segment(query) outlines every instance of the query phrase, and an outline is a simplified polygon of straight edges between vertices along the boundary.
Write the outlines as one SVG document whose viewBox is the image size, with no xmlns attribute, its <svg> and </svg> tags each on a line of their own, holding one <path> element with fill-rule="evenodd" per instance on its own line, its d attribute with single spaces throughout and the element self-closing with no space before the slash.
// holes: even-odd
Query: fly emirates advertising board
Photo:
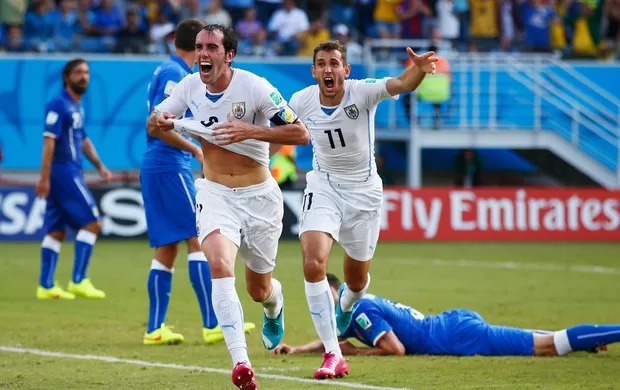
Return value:
<svg viewBox="0 0 620 390">
<path fill-rule="evenodd" d="M 620 191 L 608 191 L 599 189 L 539 188 L 452 189 L 446 188 L 429 189 L 385 188 L 384 195 L 381 240 L 572 240 L 620 241 Z"/>
<path fill-rule="evenodd" d="M 384 192 L 380 241 L 413 241 L 433 240 L 454 241 L 551 240 L 572 241 L 620 241 L 620 191 L 609 191 L 601 189 L 542 188 L 499 188 L 477 189 L 435 188 L 412 189 L 403 187 L 385 187 Z M 140 189 L 135 186 L 129 187 L 124 185 L 91 188 L 95 197 L 102 222 L 102 238 L 146 238 L 147 229 Z M 40 240 L 43 235 L 43 220 L 46 201 L 36 198 L 33 188 L 3 187 L 0 191 L 0 240 Z M 302 191 L 284 191 L 283 239 L 297 239 L 302 195 Z"/>
</svg>

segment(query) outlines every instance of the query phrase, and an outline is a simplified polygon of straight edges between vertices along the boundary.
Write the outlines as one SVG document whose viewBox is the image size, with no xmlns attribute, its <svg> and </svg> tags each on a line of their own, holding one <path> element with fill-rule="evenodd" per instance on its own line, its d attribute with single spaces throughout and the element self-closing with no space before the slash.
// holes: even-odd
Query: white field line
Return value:
<svg viewBox="0 0 620 390">
<path fill-rule="evenodd" d="M 28 354 L 66 359 L 71 359 L 97 361 L 111 363 L 117 363 L 128 364 L 147 367 L 153 367 L 173 369 L 189 371 L 196 371 L 212 373 L 224 374 L 230 377 L 231 371 L 229 370 L 207 367 L 153 362 L 139 360 L 119 358 L 110 356 L 76 354 L 25 348 L 6 346 L 0 346 L 0 351 L 5 352 Z M 260 373 L 260 370 L 256 378 L 263 379 L 269 379 L 328 386 L 361 389 L 386 390 L 408 390 L 405 388 L 381 387 L 359 383 L 340 381 L 336 380 L 330 381 L 322 381 L 281 375 Z"/>
<path fill-rule="evenodd" d="M 600 266 L 576 265 L 565 265 L 546 263 L 531 263 L 481 261 L 460 259 L 461 260 L 429 259 L 417 259 L 397 258 L 393 260 L 398 264 L 417 264 L 422 265 L 445 266 L 469 268 L 483 268 L 496 269 L 519 270 L 560 271 L 564 271 L 585 273 L 608 274 L 620 275 L 620 269 L 616 268 Z"/>
</svg>

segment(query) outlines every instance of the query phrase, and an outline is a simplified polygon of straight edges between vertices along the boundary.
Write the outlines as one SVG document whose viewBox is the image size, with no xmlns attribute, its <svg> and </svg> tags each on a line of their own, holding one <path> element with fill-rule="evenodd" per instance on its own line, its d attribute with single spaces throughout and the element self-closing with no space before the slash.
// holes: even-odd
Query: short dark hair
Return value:
<svg viewBox="0 0 620 390">
<path fill-rule="evenodd" d="M 329 273 L 326 274 L 327 280 L 329 285 L 337 290 L 340 288 L 341 284 L 340 280 L 338 278 L 335 274 Z"/>
<path fill-rule="evenodd" d="M 320 51 L 332 51 L 336 50 L 341 52 L 341 55 L 344 66 L 347 64 L 347 53 L 346 46 L 342 45 L 338 40 L 332 40 L 330 41 L 326 41 L 321 43 L 314 49 L 313 58 L 313 64 L 315 63 L 317 54 Z"/>
<path fill-rule="evenodd" d="M 63 86 L 64 88 L 66 86 L 66 82 L 65 80 L 73 70 L 76 67 L 81 64 L 87 64 L 86 60 L 82 58 L 75 58 L 66 63 L 62 70 L 62 74 Z"/>
<path fill-rule="evenodd" d="M 195 42 L 196 36 L 200 30 L 204 27 L 204 22 L 198 19 L 185 19 L 179 22 L 175 30 L 175 36 L 174 43 L 176 48 L 181 50 L 188 51 L 193 51 L 195 47 Z"/>
<path fill-rule="evenodd" d="M 202 31 L 205 31 L 209 33 L 213 33 L 217 31 L 221 32 L 223 35 L 223 43 L 225 52 L 234 51 L 233 57 L 237 54 L 238 44 L 238 35 L 234 29 L 222 25 L 216 24 L 208 24 L 202 28 Z"/>
</svg>

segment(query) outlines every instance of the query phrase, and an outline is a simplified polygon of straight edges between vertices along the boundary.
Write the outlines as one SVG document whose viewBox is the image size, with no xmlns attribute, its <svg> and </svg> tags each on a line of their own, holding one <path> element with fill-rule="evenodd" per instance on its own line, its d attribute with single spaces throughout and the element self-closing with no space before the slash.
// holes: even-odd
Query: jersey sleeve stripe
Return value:
<svg viewBox="0 0 620 390">
<path fill-rule="evenodd" d="M 373 346 L 377 346 L 378 342 L 388 333 L 385 331 L 384 331 L 377 335 L 373 341 Z"/>
<path fill-rule="evenodd" d="M 44 137 L 48 137 L 56 139 L 57 138 L 56 134 L 52 133 L 54 132 L 49 132 L 45 131 L 43 134 Z"/>
</svg>

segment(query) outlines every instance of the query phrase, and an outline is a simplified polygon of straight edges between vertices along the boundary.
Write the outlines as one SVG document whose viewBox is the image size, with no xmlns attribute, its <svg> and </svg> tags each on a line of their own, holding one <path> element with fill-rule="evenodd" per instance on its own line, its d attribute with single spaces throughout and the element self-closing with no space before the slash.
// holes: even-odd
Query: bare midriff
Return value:
<svg viewBox="0 0 620 390">
<path fill-rule="evenodd" d="M 265 182 L 271 175 L 269 169 L 251 158 L 235 153 L 201 139 L 202 150 L 204 157 L 203 172 L 206 179 L 230 188 L 238 188 L 251 186 Z"/>
</svg>

